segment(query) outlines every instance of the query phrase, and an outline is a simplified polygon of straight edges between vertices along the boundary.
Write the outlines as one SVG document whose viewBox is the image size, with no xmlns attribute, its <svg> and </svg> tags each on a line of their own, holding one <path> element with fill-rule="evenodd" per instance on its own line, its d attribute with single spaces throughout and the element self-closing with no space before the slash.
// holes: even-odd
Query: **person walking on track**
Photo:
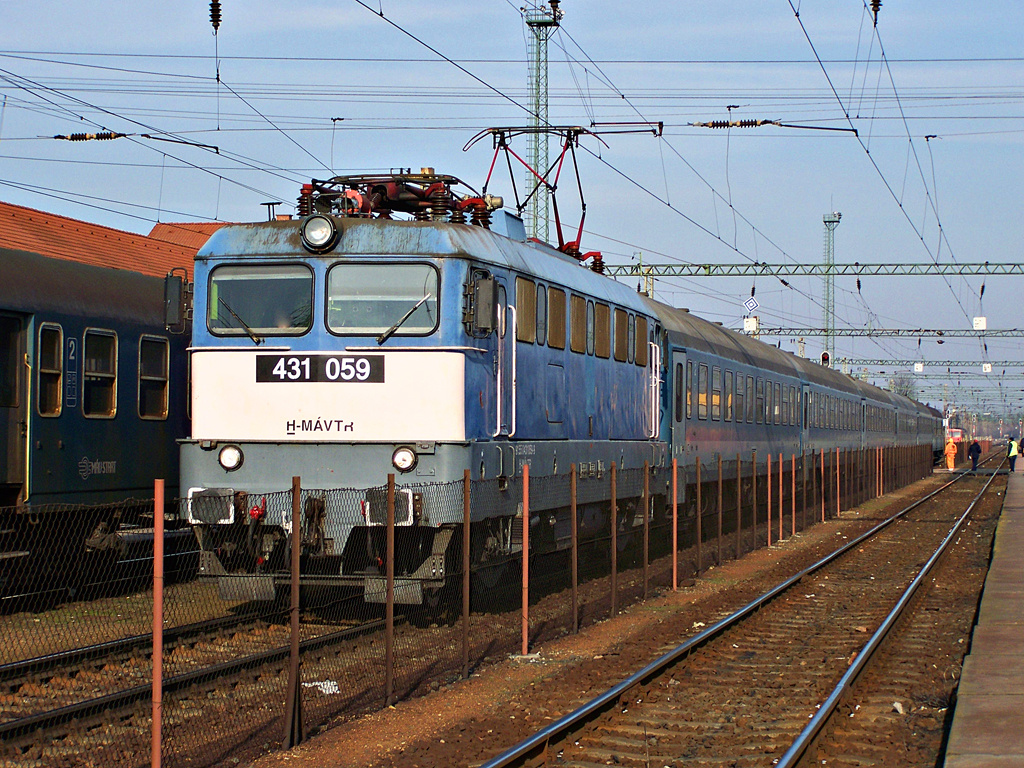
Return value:
<svg viewBox="0 0 1024 768">
<path fill-rule="evenodd" d="M 972 462 L 972 473 L 976 472 L 979 458 L 980 458 L 982 451 L 981 447 L 977 440 L 975 439 L 968 448 L 967 454 Z"/>
<path fill-rule="evenodd" d="M 945 458 L 948 471 L 952 472 L 954 470 L 957 453 L 957 444 L 950 438 L 947 442 L 944 451 Z"/>
</svg>

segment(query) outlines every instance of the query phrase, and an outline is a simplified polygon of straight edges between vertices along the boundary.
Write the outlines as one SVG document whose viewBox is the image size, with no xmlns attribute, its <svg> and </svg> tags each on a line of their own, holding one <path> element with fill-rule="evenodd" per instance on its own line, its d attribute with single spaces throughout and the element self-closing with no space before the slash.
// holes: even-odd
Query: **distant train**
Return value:
<svg viewBox="0 0 1024 768">
<path fill-rule="evenodd" d="M 165 478 L 169 493 L 177 494 L 178 454 L 176 439 L 187 434 L 185 337 L 168 334 L 164 327 L 163 281 L 126 270 L 103 268 L 6 248 L 0 250 L 0 595 L 6 600 L 33 580 L 55 589 L 90 564 L 87 551 L 119 553 L 133 530 L 152 527 L 151 506 L 140 503 L 153 497 L 153 478 Z"/>
<path fill-rule="evenodd" d="M 201 543 L 201 573 L 227 579 L 233 574 L 276 574 L 283 568 L 292 512 L 282 492 L 298 474 L 306 489 L 356 489 L 358 507 L 345 507 L 321 491 L 319 504 L 307 496 L 304 520 L 318 529 L 303 544 L 303 571 L 319 582 L 363 588 L 382 560 L 383 484 L 389 472 L 398 476 L 396 543 L 403 600 L 418 603 L 445 584 L 437 566 L 458 540 L 463 510 L 422 491 L 430 484 L 461 481 L 467 468 L 473 480 L 516 478 L 527 463 L 534 478 L 566 473 L 571 462 L 604 475 L 613 462 L 621 469 L 726 457 L 901 445 L 943 445 L 939 412 L 652 300 L 582 265 L 578 258 L 527 238 L 521 221 L 486 197 L 456 194 L 457 179 L 427 171 L 419 174 L 343 177 L 312 184 L 303 193 L 301 219 L 224 227 L 196 254 L 193 345 L 191 353 L 192 433 L 181 452 L 183 511 Z M 515 506 L 493 499 L 472 509 L 471 548 L 475 563 L 514 554 Z M 532 546 L 568 547 L 566 508 L 559 506 L 536 516 Z M 608 516 L 606 502 L 586 511 L 590 517 Z"/>
</svg>

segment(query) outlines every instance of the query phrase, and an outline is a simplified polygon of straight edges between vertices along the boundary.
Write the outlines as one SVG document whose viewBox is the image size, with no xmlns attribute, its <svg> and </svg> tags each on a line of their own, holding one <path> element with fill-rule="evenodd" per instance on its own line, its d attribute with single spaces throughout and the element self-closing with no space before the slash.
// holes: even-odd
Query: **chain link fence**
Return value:
<svg viewBox="0 0 1024 768">
<path fill-rule="evenodd" d="M 537 478 L 512 478 L 374 488 L 199 496 L 169 503 L 165 511 L 161 738 L 157 750 L 166 766 L 231 766 L 368 711 L 448 685 L 487 664 L 592 624 L 677 583 L 685 585 L 706 569 L 793 534 L 841 510 L 930 473 L 931 449 L 893 449 L 772 457 L 740 454 L 703 466 L 587 470 Z M 153 501 L 107 507 L 0 510 L 4 530 L 16 531 L 0 558 L 0 692 L 0 766 L 146 766 L 152 749 Z M 298 605 L 292 603 L 292 529 L 298 521 Z M 467 510 L 475 511 L 468 535 L 462 523 Z"/>
</svg>

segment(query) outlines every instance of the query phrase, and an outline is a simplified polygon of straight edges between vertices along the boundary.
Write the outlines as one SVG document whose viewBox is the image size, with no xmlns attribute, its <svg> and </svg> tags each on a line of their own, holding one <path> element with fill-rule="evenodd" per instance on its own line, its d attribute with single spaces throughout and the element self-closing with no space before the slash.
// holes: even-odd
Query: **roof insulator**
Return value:
<svg viewBox="0 0 1024 768">
<path fill-rule="evenodd" d="M 214 35 L 218 32 L 221 21 L 221 5 L 219 0 L 211 0 L 210 5 L 210 20 L 214 30 Z"/>
<path fill-rule="evenodd" d="M 871 0 L 871 8 L 873 15 L 874 19 L 874 23 L 877 27 L 877 19 L 880 8 L 882 4 L 881 0 Z"/>
</svg>

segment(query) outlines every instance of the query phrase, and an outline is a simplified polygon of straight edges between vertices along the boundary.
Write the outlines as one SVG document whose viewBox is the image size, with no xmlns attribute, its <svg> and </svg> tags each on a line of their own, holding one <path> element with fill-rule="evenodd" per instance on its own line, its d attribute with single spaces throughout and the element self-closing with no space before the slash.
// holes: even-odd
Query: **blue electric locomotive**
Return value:
<svg viewBox="0 0 1024 768">
<path fill-rule="evenodd" d="M 572 462 L 602 476 L 613 462 L 620 468 L 664 467 L 673 458 L 732 456 L 738 451 L 784 452 L 932 442 L 940 424 L 936 412 L 657 302 L 582 265 L 580 258 L 527 238 L 520 220 L 500 209 L 500 199 L 456 193 L 457 178 L 424 172 L 348 177 L 307 185 L 300 201 L 301 219 L 224 227 L 196 254 L 193 344 L 191 351 L 192 436 L 181 444 L 183 511 L 200 541 L 202 574 L 269 573 L 282 566 L 292 523 L 289 502 L 273 493 L 288 488 L 294 474 L 310 489 L 356 489 L 360 507 L 343 512 L 307 497 L 304 518 L 318 530 L 303 545 L 306 581 L 364 587 L 368 598 L 379 563 L 370 529 L 383 523 L 383 485 L 389 472 L 398 475 L 396 551 L 402 553 L 400 600 L 416 603 L 445 584 L 444 561 L 462 521 L 461 505 L 442 506 L 417 487 L 460 480 L 467 468 L 474 480 L 515 478 L 528 463 L 533 478 L 565 473 Z M 509 556 L 517 546 L 513 526 L 518 509 L 495 498 L 472 509 L 472 549 L 475 560 Z M 537 516 L 541 546 L 566 547 L 564 508 Z"/>
</svg>

